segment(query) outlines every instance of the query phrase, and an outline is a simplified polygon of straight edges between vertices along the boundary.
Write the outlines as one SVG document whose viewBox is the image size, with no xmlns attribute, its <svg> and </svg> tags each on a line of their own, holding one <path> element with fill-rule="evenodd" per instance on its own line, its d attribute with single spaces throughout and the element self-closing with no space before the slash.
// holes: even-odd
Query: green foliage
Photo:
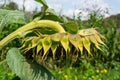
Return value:
<svg viewBox="0 0 120 80">
<path fill-rule="evenodd" d="M 61 16 L 58 15 L 53 9 L 47 8 L 47 9 L 33 15 L 33 19 L 34 17 L 36 20 L 36 16 L 38 19 L 45 20 L 51 20 L 56 21 L 61 23 L 68 22 L 68 21 L 65 17 Z"/>
<path fill-rule="evenodd" d="M 68 22 L 64 24 L 63 25 L 64 29 L 68 32 L 72 34 L 76 34 L 78 32 L 78 28 L 76 22 Z"/>
<path fill-rule="evenodd" d="M 13 24 L 26 24 L 26 21 L 25 16 L 23 12 L 10 10 L 0 9 L 0 30 L 1 32 L 3 28 L 8 25 Z"/>
<path fill-rule="evenodd" d="M 23 80 L 49 80 L 47 79 L 52 80 L 56 80 L 50 72 L 42 66 L 31 60 L 27 60 L 21 55 L 20 51 L 16 48 L 13 48 L 9 50 L 6 57 L 7 62 L 11 70 L 15 73 L 16 73 L 17 77 L 18 76 Z"/>
<path fill-rule="evenodd" d="M 118 66 L 119 66 L 120 56 L 119 51 L 120 53 L 120 47 L 119 49 L 120 43 L 120 36 L 119 38 L 120 34 L 119 21 L 119 15 L 115 16 L 110 16 L 112 17 L 108 18 L 105 19 L 102 15 L 98 14 L 100 12 L 94 12 L 89 15 L 89 19 L 85 21 L 81 21 L 79 16 L 78 19 L 80 21 L 77 21 L 80 29 L 86 28 L 97 27 L 96 29 L 106 38 L 104 40 L 103 38 L 105 45 L 106 43 L 107 48 L 102 47 L 102 49 L 101 47 L 102 52 L 97 50 L 91 52 L 94 53 L 94 58 L 92 57 L 90 58 L 86 57 L 86 60 L 91 63 L 91 66 L 92 64 L 95 69 L 98 65 L 102 66 L 100 67 L 99 68 L 101 73 L 101 67 L 103 67 L 109 71 L 106 74 L 102 75 L 103 74 L 97 75 L 99 77 L 96 79 L 95 80 L 99 80 L 99 79 L 104 80 L 119 80 L 120 78 L 119 76 L 118 78 L 119 74 L 120 76 Z M 98 37 L 97 40 L 96 41 L 94 37 L 90 37 L 90 38 L 93 43 L 97 43 L 95 42 L 98 40 L 100 39 Z M 85 80 L 89 80 L 87 76 Z M 95 78 L 95 74 L 91 74 L 94 76 Z M 91 78 L 90 80 L 93 80 L 95 79 Z M 117 65 L 112 65 L 115 63 Z M 86 72 L 82 69 L 84 68 L 81 68 L 84 72 Z M 99 48 L 98 46 L 95 47 Z M 93 70 L 92 70 L 93 72 L 95 71 Z M 88 74 L 88 72 L 85 73 Z M 117 71 L 116 69 L 117 67 Z M 101 41 L 100 42 L 101 44 Z M 113 74 L 115 75 L 112 75 Z"/>
<path fill-rule="evenodd" d="M 114 80 L 119 79 L 119 63 L 117 63 L 116 62 L 119 62 L 119 53 L 120 47 L 119 42 L 120 40 L 119 35 L 119 31 L 112 23 L 112 28 L 111 28 L 104 26 L 103 22 L 103 16 L 99 15 L 95 13 L 89 15 L 89 20 L 87 21 L 81 21 L 80 19 L 72 21 L 69 21 L 66 17 L 56 14 L 54 10 L 48 8 L 48 6 L 45 0 L 35 0 L 38 2 L 42 4 L 43 5 L 43 9 L 40 13 L 34 14 L 32 16 L 34 20 L 27 24 L 27 21 L 30 21 L 25 14 L 25 13 L 17 11 L 7 10 L 0 9 L 2 11 L 0 14 L 0 19 L 1 27 L 4 27 L 3 28 L 0 35 L 0 39 L 2 39 L 0 42 L 0 46 L 2 50 L 3 56 L 6 56 L 6 53 L 8 49 L 9 51 L 6 58 L 7 58 L 7 63 L 12 71 L 13 72 L 22 79 L 27 80 L 33 79 L 34 77 L 42 79 L 46 76 L 50 76 L 49 77 L 53 76 L 50 72 L 40 65 L 38 64 L 41 64 L 51 69 L 55 76 L 60 80 L 110 80 Z M 5 45 L 9 47 L 15 46 L 16 47 L 20 47 L 20 48 L 20 52 L 17 48 L 13 48 L 9 50 L 9 48 L 3 48 Z M 3 76 L 4 73 L 1 73 L 2 77 L 2 79 L 6 79 Z M 11 72 L 9 73 L 14 75 L 11 76 L 15 76 L 15 80 L 16 76 Z M 55 66 L 57 67 L 53 70 L 54 65 Z M 107 41 L 104 44 L 103 40 Z M 113 75 L 112 77 L 112 73 L 116 73 Z M 8 44 L 10 41 L 11 45 Z M 103 34 L 105 38 L 102 36 Z M 106 49 L 106 45 L 108 46 Z M 112 61 L 116 61 L 114 62 L 110 62 Z M 3 70 L 0 72 L 4 72 Z M 19 43 L 17 41 L 18 39 Z M 22 44 L 21 48 L 20 46 Z M 115 63 L 117 64 L 111 64 Z M 84 28 L 89 28 L 87 29 Z M 100 33 L 97 32 L 99 31 Z M 45 76 L 44 75 L 46 72 Z"/>
<path fill-rule="evenodd" d="M 0 80 L 13 80 L 11 79 L 15 76 L 14 73 L 11 72 L 8 67 L 5 63 L 1 63 L 3 64 L 0 64 Z"/>
<path fill-rule="evenodd" d="M 27 18 L 25 18 L 25 14 L 23 12 L 10 10 L 2 9 L 0 9 L 0 40 L 4 37 L 6 36 L 21 26 L 27 23 L 27 19 L 26 21 Z M 20 42 L 18 41 L 20 40 L 14 40 L 14 42 L 8 44 L 10 48 L 11 45 L 11 47 L 15 45 L 18 46 L 20 46 L 20 44 L 15 44 Z M 3 52 L 4 54 L 4 51 Z"/>
<path fill-rule="evenodd" d="M 100 49 L 100 45 L 104 45 L 104 44 L 101 39 L 101 35 L 93 28 L 89 29 L 78 30 L 76 22 L 65 22 L 65 24 L 63 20 L 62 24 L 64 27 L 64 28 L 57 22 L 50 20 L 38 20 L 36 19 L 31 22 L 19 28 L 15 31 L 8 35 L 7 37 L 0 41 L 1 44 L 0 45 L 1 49 L 8 43 L 17 38 L 21 38 L 21 36 L 24 40 L 23 41 L 23 46 L 21 47 L 21 51 L 26 51 L 23 53 L 27 56 L 29 56 L 27 53 L 31 54 L 31 53 L 28 52 L 32 49 L 33 50 L 32 57 L 38 62 L 36 58 L 36 57 L 40 57 L 39 56 L 42 51 L 42 58 L 44 61 L 47 57 L 47 54 L 49 58 L 49 52 L 50 54 L 52 50 L 52 55 L 54 59 L 57 59 L 57 55 L 59 60 L 61 56 L 63 55 L 67 56 L 66 57 L 66 60 L 69 59 L 71 60 L 74 56 L 75 57 L 75 62 L 78 57 L 80 57 L 77 55 L 83 55 L 81 54 L 86 52 L 90 55 L 92 55 L 91 51 L 91 47 L 93 47 L 91 44 L 95 45 L 94 46 L 94 48 Z M 18 76 L 22 79 L 30 80 L 28 79 L 32 77 L 25 77 L 27 76 L 21 73 L 24 73 L 28 75 L 32 75 L 31 72 L 32 71 L 28 70 L 30 65 L 31 64 L 30 62 L 28 66 L 28 62 L 30 61 L 27 62 L 26 59 L 21 56 L 22 57 L 21 58 L 17 59 L 18 58 L 17 56 L 21 57 L 18 55 L 16 54 L 18 53 L 20 54 L 19 51 L 15 51 L 17 50 L 15 49 L 8 51 L 7 58 L 8 64 L 11 70 Z M 52 15 L 57 16 L 55 13 L 47 9 L 46 10 L 45 12 L 50 14 L 50 17 L 52 13 Z M 57 21 L 61 20 L 62 21 L 60 17 L 51 18 L 54 20 L 57 19 Z M 30 71 L 30 72 L 26 73 L 21 71 L 23 69 L 25 69 L 24 72 L 25 70 Z M 10 57 L 15 57 L 15 60 L 14 61 L 13 59 L 13 63 L 11 63 L 8 61 L 12 61 L 13 58 Z M 37 68 L 38 66 L 36 67 L 36 63 L 34 61 L 32 64 Z M 26 62 L 20 62 L 22 59 L 26 61 Z M 58 50 L 62 50 L 60 52 L 60 56 L 59 55 Z M 8 55 L 13 53 L 17 55 L 11 55 Z M 41 19 L 46 19 L 43 16 Z M 28 67 L 26 70 L 25 68 L 25 67 L 24 66 Z M 94 38 L 94 41 L 92 41 L 92 38 Z M 46 18 L 49 17 L 47 13 L 47 16 Z M 64 56 L 62 59 L 64 59 L 65 59 Z M 37 70 L 36 69 L 34 70 L 33 68 L 33 71 Z M 64 49 L 66 51 L 64 52 Z M 34 55 L 35 57 L 35 58 L 33 57 Z M 65 27 L 65 31 L 64 29 Z M 36 49 L 37 47 L 37 51 Z M 72 54 L 73 56 L 71 56 Z M 11 60 L 9 60 L 10 58 Z M 71 29 L 72 28 L 74 29 Z M 83 54 L 84 55 L 86 54 Z M 34 78 L 34 75 L 33 76 Z"/>
<path fill-rule="evenodd" d="M 0 9 L 0 41 L 2 39 L 9 34 L 21 26 L 27 23 L 25 16 L 25 14 L 23 12 L 17 11 L 12 10 Z M 0 60 L 3 60 L 4 59 L 8 49 L 11 47 L 16 46 L 16 47 L 21 46 L 20 41 L 20 39 L 16 40 L 14 40 L 14 41 L 9 43 L 7 46 L 8 47 L 6 47 L 1 50 L 0 51 Z"/>
<path fill-rule="evenodd" d="M 45 0 L 34 0 L 40 3 L 44 6 L 45 10 L 49 7 L 48 6 Z"/>
<path fill-rule="evenodd" d="M 101 63 L 97 63 L 97 65 L 103 66 L 102 67 L 101 69 L 100 67 L 91 65 L 88 61 L 87 63 L 84 59 L 84 62 L 81 63 L 81 66 L 77 67 L 67 67 L 66 69 L 66 67 L 59 69 L 61 70 L 54 68 L 56 69 L 52 69 L 54 70 L 52 71 L 55 76 L 57 76 L 58 80 L 118 80 L 120 79 L 119 75 L 120 76 L 119 70 L 120 72 L 120 65 L 118 61 L 118 63 L 114 62 L 113 62 L 116 67 L 112 69 L 108 69 L 108 68 L 106 69 Z"/>
</svg>

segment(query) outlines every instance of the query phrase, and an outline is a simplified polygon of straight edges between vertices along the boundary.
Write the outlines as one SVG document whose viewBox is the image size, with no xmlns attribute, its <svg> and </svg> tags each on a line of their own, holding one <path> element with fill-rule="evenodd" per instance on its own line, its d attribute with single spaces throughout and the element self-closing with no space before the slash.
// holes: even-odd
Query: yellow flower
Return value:
<svg viewBox="0 0 120 80">
<path fill-rule="evenodd" d="M 66 75 L 63 76 L 67 79 L 69 77 Z"/>
<path fill-rule="evenodd" d="M 92 76 L 93 80 L 95 77 L 96 76 Z"/>
<path fill-rule="evenodd" d="M 86 79 L 85 75 L 84 77 L 83 75 L 83 79 Z"/>
<path fill-rule="evenodd" d="M 104 71 L 104 73 L 107 73 L 108 72 L 105 68 Z"/>
<path fill-rule="evenodd" d="M 101 71 L 97 70 L 95 71 L 98 73 Z"/>
<path fill-rule="evenodd" d="M 72 67 L 68 68 L 71 70 L 72 70 Z"/>
<path fill-rule="evenodd" d="M 61 74 L 63 72 L 60 71 L 57 73 Z"/>
<path fill-rule="evenodd" d="M 105 69 L 101 70 L 101 73 L 105 73 L 109 72 Z"/>
</svg>

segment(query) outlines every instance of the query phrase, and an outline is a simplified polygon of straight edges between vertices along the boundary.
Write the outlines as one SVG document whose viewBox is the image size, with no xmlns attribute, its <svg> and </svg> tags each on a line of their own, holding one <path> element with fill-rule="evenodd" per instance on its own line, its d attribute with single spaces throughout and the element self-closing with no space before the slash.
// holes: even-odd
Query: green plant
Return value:
<svg viewBox="0 0 120 80">
<path fill-rule="evenodd" d="M 8 80 L 12 79 L 15 75 L 14 73 L 9 70 L 8 66 L 4 63 L 3 63 L 1 64 L 0 65 L 0 79 L 3 80 Z"/>
<path fill-rule="evenodd" d="M 39 1 L 44 5 L 45 9 L 40 15 L 40 16 L 36 18 L 32 21 L 30 23 L 26 24 L 23 26 L 14 31 L 10 34 L 4 38 L 0 41 L 0 49 L 3 49 L 7 44 L 15 39 L 20 39 L 20 43 L 22 40 L 22 47 L 18 48 L 13 48 L 9 50 L 6 56 L 7 63 L 12 71 L 19 77 L 24 80 L 30 80 L 37 79 L 39 80 L 48 79 L 52 76 L 51 80 L 56 78 L 47 70 L 39 65 L 40 63 L 41 60 L 43 64 L 43 66 L 46 62 L 44 61 L 50 61 L 51 58 L 53 62 L 56 63 L 57 67 L 61 67 L 62 66 L 62 62 L 63 60 L 63 65 L 68 62 L 69 63 L 70 61 L 70 64 L 76 62 L 78 58 L 82 56 L 89 57 L 94 55 L 93 51 L 98 49 L 102 51 L 101 46 L 105 45 L 101 39 L 103 37 L 94 29 L 96 28 L 92 28 L 79 30 L 76 23 L 74 22 L 69 22 L 64 20 L 63 17 L 61 17 L 57 16 L 54 12 L 50 11 L 44 0 L 36 0 Z M 51 20 L 50 16 L 54 16 Z M 4 27 L 3 24 L 2 27 Z M 43 71 L 42 73 L 40 72 Z M 52 58 L 51 56 L 52 54 Z"/>
<path fill-rule="evenodd" d="M 59 33 L 59 31 L 63 34 L 58 33 L 56 37 L 56 34 L 52 34 L 51 36 L 52 38 L 50 38 L 50 33 L 47 37 L 46 33 L 45 35 L 41 32 L 37 32 L 43 35 L 41 37 L 41 35 L 30 37 L 30 36 L 25 40 L 25 44 L 23 45 L 28 45 L 26 49 L 30 50 L 32 48 L 37 46 L 38 50 L 39 51 L 43 46 L 44 52 L 43 57 L 44 57 L 49 49 L 50 48 L 52 49 L 53 46 L 53 50 L 51 51 L 55 52 L 53 51 L 58 47 L 54 45 L 56 44 L 55 43 L 51 43 L 51 41 L 53 42 L 54 41 L 60 41 L 62 45 L 66 52 L 68 51 L 69 47 L 69 41 L 76 49 L 77 51 L 78 47 L 82 53 L 83 47 L 85 47 L 85 48 L 90 55 L 93 55 L 90 52 L 90 44 L 91 42 L 94 43 L 97 48 L 100 49 L 99 46 L 100 44 L 104 44 L 101 40 L 98 33 L 97 33 L 95 29 L 82 30 L 78 31 L 78 34 L 76 35 L 74 35 L 66 33 L 65 32 L 64 30 L 59 24 L 52 21 L 46 20 L 42 20 L 40 21 L 35 21 L 34 23 L 34 21 L 20 28 L 12 33 L 2 40 L 0 41 L 1 45 L 0 47 L 2 48 L 2 47 L 7 44 L 6 43 L 11 41 L 12 40 L 16 38 L 20 35 L 20 36 L 24 36 L 27 34 L 25 33 L 33 32 L 32 28 L 33 29 L 37 27 L 44 27 L 44 29 L 49 27 L 50 30 L 50 28 L 56 31 L 58 30 Z M 81 46 L 77 46 L 78 42 L 80 45 Z M 18 75 L 20 78 L 24 78 L 22 77 Z M 52 46 L 50 45 L 53 44 Z M 53 55 L 54 57 L 54 52 Z M 62 36 L 62 40 L 61 38 Z M 32 45 L 31 43 L 32 41 Z M 18 70 L 17 72 L 19 72 Z M 58 46 L 58 43 L 57 44 Z M 53 39 L 53 41 L 52 40 Z"/>
<path fill-rule="evenodd" d="M 56 80 L 54 76 L 53 78 L 53 75 L 45 68 L 35 62 L 31 60 L 27 60 L 21 55 L 20 51 L 16 48 L 13 48 L 9 50 L 7 55 L 6 58 L 8 64 L 11 70 L 15 73 L 16 73 L 17 77 L 18 76 L 23 80 L 47 80 L 45 79 L 49 80 L 48 79 L 52 80 Z"/>
</svg>

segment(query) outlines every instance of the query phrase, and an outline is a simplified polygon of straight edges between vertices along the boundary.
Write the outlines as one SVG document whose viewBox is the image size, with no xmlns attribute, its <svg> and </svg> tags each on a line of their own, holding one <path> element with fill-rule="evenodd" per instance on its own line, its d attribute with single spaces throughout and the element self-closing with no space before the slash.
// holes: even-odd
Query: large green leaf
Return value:
<svg viewBox="0 0 120 80">
<path fill-rule="evenodd" d="M 19 24 L 25 24 L 26 22 L 25 14 L 22 12 L 10 10 L 0 9 L 0 30 L 2 30 L 5 25 L 16 23 Z"/>
<path fill-rule="evenodd" d="M 57 80 L 55 78 L 47 69 L 33 61 L 27 60 L 21 55 L 19 50 L 17 48 L 13 48 L 9 50 L 7 54 L 6 59 L 10 69 L 18 76 L 22 79 L 20 80 Z"/>
<path fill-rule="evenodd" d="M 76 34 L 78 32 L 78 28 L 77 24 L 73 21 L 63 24 L 63 26 L 67 32 L 71 33 L 72 34 Z"/>
<path fill-rule="evenodd" d="M 63 22 L 63 19 L 52 9 L 48 8 L 45 12 L 45 13 L 42 19 L 46 19 L 55 21 L 62 22 Z"/>
<path fill-rule="evenodd" d="M 61 15 L 60 17 L 53 9 L 47 8 L 46 10 L 39 13 L 37 13 L 34 15 L 35 21 L 37 16 L 38 19 L 48 20 L 59 21 L 57 22 L 63 23 L 64 21 Z"/>
</svg>

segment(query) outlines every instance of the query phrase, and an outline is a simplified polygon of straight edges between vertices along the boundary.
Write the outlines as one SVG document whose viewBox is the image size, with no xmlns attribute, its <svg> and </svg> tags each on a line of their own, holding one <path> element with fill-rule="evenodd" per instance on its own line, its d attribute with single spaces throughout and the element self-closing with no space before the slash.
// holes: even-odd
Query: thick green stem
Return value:
<svg viewBox="0 0 120 80">
<path fill-rule="evenodd" d="M 0 41 L 0 49 L 2 49 L 2 47 L 3 47 L 8 43 L 11 41 L 24 33 L 25 33 L 33 29 L 42 27 L 51 28 L 58 32 L 62 33 L 66 32 L 65 31 L 62 26 L 58 23 L 50 20 L 41 20 L 37 21 L 34 21 L 28 24 L 21 27 L 15 31 L 10 34 L 6 37 Z"/>
</svg>

